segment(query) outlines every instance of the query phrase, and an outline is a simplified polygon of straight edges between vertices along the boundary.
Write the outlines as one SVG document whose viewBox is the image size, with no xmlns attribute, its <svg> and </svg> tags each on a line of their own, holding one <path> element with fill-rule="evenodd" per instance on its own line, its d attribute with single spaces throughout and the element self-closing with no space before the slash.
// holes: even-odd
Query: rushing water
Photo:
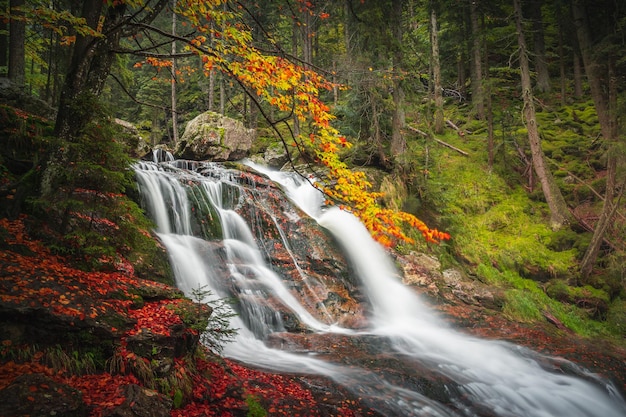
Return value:
<svg viewBox="0 0 626 417">
<path fill-rule="evenodd" d="M 626 415 L 626 404 L 613 385 L 568 362 L 545 357 L 533 351 L 508 343 L 482 340 L 462 334 L 450 328 L 428 309 L 414 293 L 399 282 L 392 261 L 357 219 L 347 212 L 322 206 L 323 198 L 308 182 L 290 174 L 270 171 L 254 166 L 281 186 L 292 201 L 334 236 L 350 261 L 371 306 L 371 315 L 367 329 L 355 331 L 335 324 L 330 314 L 310 311 L 286 285 L 282 277 L 266 263 L 252 230 L 236 210 L 245 196 L 233 172 L 212 164 L 201 164 L 183 161 L 167 161 L 158 163 L 141 163 L 136 166 L 137 180 L 147 209 L 157 225 L 157 233 L 167 248 L 179 287 L 189 295 L 194 288 L 207 287 L 218 297 L 233 295 L 224 282 L 226 277 L 230 287 L 237 288 L 238 314 L 230 324 L 239 330 L 236 340 L 225 347 L 224 354 L 237 360 L 278 371 L 320 374 L 329 377 L 361 397 L 367 405 L 388 416 L 442 416 L 617 417 Z M 295 316 L 308 332 L 373 342 L 367 349 L 382 354 L 405 370 L 401 378 L 375 368 L 326 360 L 313 352 L 297 354 L 268 347 L 265 342 L 269 335 L 285 332 L 286 325 L 280 314 L 268 304 L 256 302 L 270 295 Z M 223 239 L 216 250 L 216 242 L 196 237 L 199 228 L 192 225 L 191 213 L 202 208 L 219 223 Z M 435 376 L 441 395 L 419 387 L 423 371 Z M 295 256 L 291 256 L 293 267 L 307 282 Z M 281 233 L 283 243 L 291 255 L 288 240 Z M 190 191 L 189 183 L 202 190 Z M 403 380 L 414 381 L 404 385 Z"/>
</svg>

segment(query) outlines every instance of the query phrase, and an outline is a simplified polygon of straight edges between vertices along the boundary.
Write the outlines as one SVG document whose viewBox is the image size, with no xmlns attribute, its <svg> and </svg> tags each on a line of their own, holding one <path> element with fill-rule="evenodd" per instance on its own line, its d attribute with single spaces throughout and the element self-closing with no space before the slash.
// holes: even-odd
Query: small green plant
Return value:
<svg viewBox="0 0 626 417">
<path fill-rule="evenodd" d="M 227 300 L 223 298 L 211 299 L 213 292 L 205 286 L 199 287 L 191 290 L 191 297 L 197 306 L 197 314 L 200 315 L 200 305 L 204 304 L 208 304 L 212 311 L 207 321 L 207 325 L 202 329 L 198 329 L 201 333 L 201 342 L 211 350 L 216 353 L 221 353 L 225 344 L 234 340 L 239 330 L 231 327 L 230 319 L 236 315 Z"/>
<path fill-rule="evenodd" d="M 173 406 L 173 408 L 177 409 L 181 407 L 183 402 L 183 394 L 181 390 L 180 389 L 176 389 L 172 398 Z"/>
<path fill-rule="evenodd" d="M 266 417 L 268 414 L 266 410 L 262 406 L 259 401 L 259 397 L 252 395 L 248 395 L 245 400 L 248 407 L 248 411 L 246 415 L 248 417 Z"/>
<path fill-rule="evenodd" d="M 70 375 L 83 375 L 95 373 L 98 368 L 94 352 L 80 352 L 75 350 L 69 353 L 59 345 L 58 345 L 47 348 L 44 353 L 45 362 L 49 364 L 53 369 L 65 371 Z"/>
</svg>

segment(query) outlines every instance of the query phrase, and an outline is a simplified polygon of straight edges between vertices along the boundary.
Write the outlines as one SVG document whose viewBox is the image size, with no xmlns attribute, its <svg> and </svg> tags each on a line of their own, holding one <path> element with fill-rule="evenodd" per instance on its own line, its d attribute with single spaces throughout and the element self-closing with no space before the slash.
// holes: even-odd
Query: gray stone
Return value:
<svg viewBox="0 0 626 417">
<path fill-rule="evenodd" d="M 241 122 L 213 112 L 205 112 L 196 117 L 187 124 L 184 133 L 175 147 L 174 154 L 181 159 L 220 161 L 233 161 L 241 159 L 249 155 L 253 143 L 256 138 L 256 130 L 246 128 Z"/>
</svg>

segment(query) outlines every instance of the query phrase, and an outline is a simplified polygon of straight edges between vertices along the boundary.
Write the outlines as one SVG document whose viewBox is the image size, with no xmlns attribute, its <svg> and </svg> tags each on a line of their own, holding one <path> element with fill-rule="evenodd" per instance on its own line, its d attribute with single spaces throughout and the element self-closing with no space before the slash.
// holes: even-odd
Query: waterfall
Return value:
<svg viewBox="0 0 626 417">
<path fill-rule="evenodd" d="M 355 217 L 336 208 L 324 208 L 321 194 L 306 181 L 289 173 L 275 172 L 249 164 L 279 184 L 294 203 L 333 235 L 349 260 L 371 307 L 368 328 L 355 330 L 337 325 L 327 311 L 309 311 L 281 276 L 269 266 L 263 256 L 258 239 L 238 211 L 246 198 L 262 206 L 263 194 L 244 191 L 233 172 L 213 164 L 166 160 L 158 163 L 138 163 L 135 168 L 139 187 L 146 209 L 157 225 L 157 234 L 167 248 L 178 285 L 188 295 L 194 288 L 208 287 L 216 297 L 238 297 L 238 314 L 230 324 L 239 330 L 236 340 L 225 347 L 224 354 L 240 361 L 278 371 L 319 374 L 329 377 L 364 399 L 365 403 L 385 415 L 446 417 L 455 416 L 492 416 L 616 417 L 626 415 L 626 404 L 612 384 L 569 362 L 545 357 L 535 352 L 509 343 L 483 340 L 462 334 L 449 327 L 424 305 L 417 295 L 402 284 L 390 258 Z M 423 373 L 434 374 L 443 394 L 432 395 L 428 389 L 416 389 L 419 384 L 403 385 L 401 377 L 365 367 L 349 366 L 327 359 L 316 352 L 294 353 L 267 346 L 268 336 L 284 333 L 288 325 L 271 303 L 263 302 L 270 298 L 291 313 L 311 337 L 326 335 L 373 344 L 365 349 L 402 365 L 405 378 L 420 382 Z M 191 214 L 204 206 L 206 213 L 216 213 L 221 236 L 199 238 L 197 231 L 206 231 Z M 307 278 L 292 253 L 284 232 L 280 231 L 280 236 L 291 258 L 293 268 L 306 284 Z M 571 370 L 568 374 L 549 368 L 556 362 Z M 277 219 L 268 216 L 278 229 L 282 230 Z M 203 191 L 191 191 L 190 184 Z"/>
</svg>

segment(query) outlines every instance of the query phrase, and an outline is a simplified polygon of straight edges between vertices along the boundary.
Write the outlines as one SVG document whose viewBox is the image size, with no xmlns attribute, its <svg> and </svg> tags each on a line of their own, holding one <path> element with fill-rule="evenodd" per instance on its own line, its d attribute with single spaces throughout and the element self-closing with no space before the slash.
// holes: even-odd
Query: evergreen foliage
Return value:
<svg viewBox="0 0 626 417">
<path fill-rule="evenodd" d="M 577 269 L 592 240 L 591 232 L 611 188 L 606 176 L 608 156 L 621 155 L 617 178 L 624 178 L 623 122 L 617 125 L 620 140 L 608 144 L 601 127 L 604 114 L 599 112 L 583 72 L 576 30 L 567 19 L 571 11 L 563 4 L 543 4 L 542 16 L 552 92 L 535 91 L 536 118 L 547 163 L 577 222 L 555 233 L 548 226 L 548 210 L 532 170 L 519 87 L 520 71 L 517 64 L 511 1 L 480 3 L 481 28 L 474 34 L 468 22 L 469 4 L 451 4 L 438 8 L 445 117 L 455 128 L 433 135 L 434 109 L 428 18 L 433 3 L 404 1 L 401 21 L 391 20 L 391 2 L 294 2 L 288 9 L 278 0 L 244 7 L 206 10 L 214 26 L 201 27 L 203 35 L 182 29 L 179 42 L 186 40 L 187 50 L 176 57 L 177 73 L 170 73 L 167 58 L 171 11 L 161 13 L 148 30 L 131 30 L 133 36 L 120 40 L 120 51 L 140 50 L 141 58 L 118 54 L 102 97 L 111 104 L 111 113 L 140 127 L 153 144 L 167 142 L 172 135 L 168 112 L 170 86 L 174 78 L 178 88 L 179 121 L 185 121 L 221 101 L 226 113 L 260 129 L 258 150 L 286 145 L 284 138 L 299 130 L 304 147 L 288 149 L 291 157 L 310 161 L 321 156 L 308 143 L 307 135 L 321 130 L 314 120 L 295 120 L 297 106 L 271 107 L 272 100 L 290 104 L 296 87 L 289 85 L 279 94 L 285 80 L 275 78 L 277 70 L 256 73 L 221 62 L 219 52 L 234 55 L 253 45 L 264 51 L 279 45 L 280 71 L 294 68 L 294 62 L 326 74 L 333 81 L 317 91 L 337 117 L 327 123 L 345 142 L 325 142 L 336 150 L 336 160 L 352 167 L 384 169 L 359 181 L 376 183 L 373 195 L 386 209 L 407 211 L 451 233 L 454 239 L 437 247 L 419 241 L 420 231 L 405 225 L 399 232 L 418 242 L 387 241 L 401 251 L 420 250 L 436 252 L 449 264 L 461 264 L 481 279 L 510 288 L 505 307 L 507 314 L 538 318 L 543 307 L 558 299 L 565 304 L 560 319 L 580 329 L 579 316 L 605 321 L 612 331 L 620 331 L 616 320 L 623 308 L 625 277 L 623 197 L 603 242 L 594 273 L 583 277 Z M 55 248 L 99 268 L 110 267 L 118 255 L 134 257 L 131 248 L 158 255 L 146 232 L 150 227 L 133 201 L 118 197 L 133 193 L 128 151 L 94 97 L 85 94 L 73 104 L 74 115 L 91 122 L 72 142 L 50 138 L 50 125 L 36 118 L 26 119 L 3 106 L 5 150 L 0 154 L 1 184 L 18 185 L 14 201 L 3 201 L 3 210 L 15 217 L 26 198 L 33 204 L 27 208 L 48 218 L 65 240 Z M 29 13 L 26 82 L 30 93 L 53 104 L 57 102 L 69 50 L 77 35 L 99 36 L 61 11 L 79 12 L 64 2 L 57 2 L 45 14 Z M 610 110 L 617 115 L 624 104 L 624 64 L 623 49 L 624 7 L 618 2 L 580 2 L 594 28 L 594 56 L 600 61 L 610 55 L 616 88 Z M 487 78 L 478 81 L 489 90 L 491 123 L 476 116 L 470 92 L 475 91 L 471 53 L 475 39 L 480 39 Z M 390 153 L 395 111 L 394 88 L 404 89 L 406 151 L 398 156 Z M 189 1 L 179 17 L 183 27 L 197 23 L 191 9 L 210 3 Z M 255 89 L 240 80 L 254 77 L 273 84 L 251 104 Z M 228 26 L 228 17 L 236 15 L 241 33 Z M 525 20 L 523 28 L 532 47 L 531 23 Z M 198 224 L 206 235 L 219 235 L 219 230 Z M 403 42 L 397 42 L 393 30 L 402 28 Z M 444 146 L 442 142 L 467 152 L 467 157 Z M 400 51 L 403 57 L 402 68 L 393 65 Z M 216 68 L 227 69 L 215 78 L 208 77 Z M 308 79 L 294 85 L 313 85 L 313 72 Z M 490 128 L 493 134 L 492 156 L 488 146 Z M 34 10 L 46 9 L 41 2 L 33 2 Z M 231 77 L 236 69 L 241 70 L 239 82 Z M 31 159 L 30 164 L 15 166 L 21 159 Z M 117 2 L 132 7 L 143 2 Z M 387 196 L 374 193 L 382 186 Z M 596 307 L 585 304 L 591 296 Z M 252 62 L 240 57 L 234 63 Z M 154 1 L 155 10 L 165 2 Z M 539 285 L 523 284 L 524 279 Z"/>
</svg>

